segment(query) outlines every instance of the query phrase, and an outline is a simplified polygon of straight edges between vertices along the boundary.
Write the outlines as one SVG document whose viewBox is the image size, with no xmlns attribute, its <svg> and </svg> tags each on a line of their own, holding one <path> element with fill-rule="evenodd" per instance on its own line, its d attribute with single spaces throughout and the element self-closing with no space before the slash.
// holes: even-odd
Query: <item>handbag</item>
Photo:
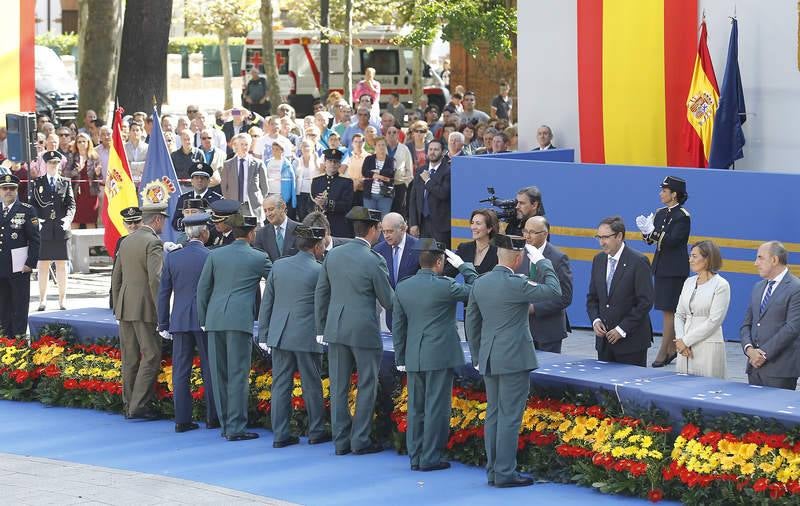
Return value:
<svg viewBox="0 0 800 506">
<path fill-rule="evenodd" d="M 383 197 L 393 198 L 395 193 L 394 186 L 383 182 L 381 182 L 379 187 L 380 191 L 380 195 Z"/>
</svg>

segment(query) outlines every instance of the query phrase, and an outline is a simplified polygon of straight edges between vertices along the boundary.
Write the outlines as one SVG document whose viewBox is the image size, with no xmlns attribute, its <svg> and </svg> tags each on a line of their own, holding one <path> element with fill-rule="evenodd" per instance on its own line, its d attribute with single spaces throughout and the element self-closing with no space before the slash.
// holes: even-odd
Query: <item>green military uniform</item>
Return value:
<svg viewBox="0 0 800 506">
<path fill-rule="evenodd" d="M 160 368 L 161 354 L 161 338 L 157 331 L 158 320 L 156 307 L 162 269 L 163 253 L 162 241 L 151 227 L 144 225 L 125 238 L 120 244 L 112 273 L 112 300 L 115 316 L 118 321 L 121 352 L 124 414 L 129 417 L 150 416 L 148 404 L 154 397 L 154 383 Z M 146 213 L 151 213 L 154 206 L 145 206 L 141 210 Z M 158 212 L 166 217 L 166 205 Z"/>
<path fill-rule="evenodd" d="M 331 411 L 333 438 L 338 454 L 362 452 L 373 446 L 370 440 L 371 425 L 377 391 L 379 366 L 383 350 L 376 306 L 376 300 L 389 312 L 392 306 L 392 294 L 386 262 L 381 255 L 371 249 L 371 245 L 364 238 L 358 238 L 331 250 L 325 257 L 316 287 L 315 304 L 317 335 L 323 335 L 329 346 L 329 369 L 331 384 Z M 380 212 L 355 206 L 347 216 L 352 220 L 380 222 Z M 358 379 L 355 417 L 351 418 L 348 400 L 351 376 L 354 366 L 358 372 Z"/>
<path fill-rule="evenodd" d="M 459 284 L 451 278 L 434 273 L 430 268 L 424 268 L 397 285 L 393 306 L 393 324 L 392 329 L 396 365 L 405 367 L 407 374 L 408 396 L 408 415 L 407 446 L 412 469 L 430 470 L 441 463 L 449 434 L 453 380 L 453 368 L 463 366 L 465 362 L 456 323 L 456 302 L 467 302 L 471 289 L 471 285 L 477 277 L 477 272 L 471 263 L 464 263 L 458 269 L 464 277 L 465 285 Z M 428 243 L 436 243 L 429 239 L 422 239 L 418 248 L 429 251 L 435 251 Z M 443 246 L 435 246 L 438 250 L 443 252 Z"/>
<path fill-rule="evenodd" d="M 212 376 L 215 401 L 223 435 L 230 440 L 238 440 L 245 432 L 247 420 L 253 325 L 257 317 L 256 299 L 261 279 L 268 277 L 272 265 L 266 254 L 251 247 L 245 239 L 239 239 L 228 245 L 213 250 L 207 258 L 197 287 L 197 304 L 199 323 L 209 335 L 209 359 Z M 228 218 L 234 227 L 255 228 L 255 217 L 235 215 Z"/>
<path fill-rule="evenodd" d="M 469 344 L 473 363 L 484 377 L 487 396 L 487 410 L 484 435 L 487 458 L 488 481 L 499 486 L 506 486 L 519 480 L 516 470 L 516 458 L 518 437 L 523 411 L 528 398 L 530 385 L 529 372 L 538 366 L 528 322 L 529 304 L 542 302 L 561 296 L 559 281 L 549 260 L 541 259 L 535 265 L 544 282 L 538 285 L 501 264 L 479 278 L 473 286 L 465 316 L 465 331 Z M 497 247 L 509 249 L 521 249 L 525 243 L 520 239 L 513 238 L 498 235 L 495 239 Z"/>
<path fill-rule="evenodd" d="M 315 339 L 314 302 L 315 290 L 321 266 L 310 251 L 300 251 L 295 255 L 279 259 L 274 263 L 263 294 L 259 319 L 259 340 L 271 347 L 273 374 L 271 412 L 272 428 L 275 442 L 285 442 L 295 437 L 290 431 L 289 425 L 291 414 L 291 395 L 294 371 L 299 370 L 301 377 L 303 397 L 309 417 L 308 434 L 311 443 L 326 437 L 322 388 L 320 371 L 323 348 Z M 325 229 L 320 229 L 323 236 Z"/>
</svg>

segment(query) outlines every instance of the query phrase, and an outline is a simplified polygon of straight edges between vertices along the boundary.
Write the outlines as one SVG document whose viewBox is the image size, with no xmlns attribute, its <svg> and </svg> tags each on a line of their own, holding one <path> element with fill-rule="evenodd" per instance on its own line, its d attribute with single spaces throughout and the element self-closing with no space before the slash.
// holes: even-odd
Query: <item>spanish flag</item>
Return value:
<svg viewBox="0 0 800 506">
<path fill-rule="evenodd" d="M 10 0 L 3 3 L 3 42 L 0 51 L 0 69 L 2 69 L 2 78 L 0 78 L 0 109 L 3 113 L 0 117 L 0 125 L 5 125 L 5 112 L 35 112 L 35 77 L 34 73 L 35 61 L 34 52 L 35 16 L 35 2 L 30 0 Z"/>
<path fill-rule="evenodd" d="M 577 0 L 577 32 L 578 92 L 581 160 L 585 162 L 661 166 L 692 166 L 693 162 L 685 148 L 686 100 L 696 46 L 697 0 Z"/>
<path fill-rule="evenodd" d="M 120 130 L 120 126 L 122 119 L 122 108 L 117 108 L 114 115 L 112 143 L 109 155 L 107 176 L 105 184 L 105 199 L 103 200 L 102 219 L 104 226 L 104 242 L 109 255 L 113 258 L 117 241 L 123 236 L 127 235 L 120 212 L 125 208 L 138 206 L 138 199 L 135 186 L 132 180 L 125 152 Z"/>
<path fill-rule="evenodd" d="M 707 45 L 707 32 L 705 20 L 701 24 L 700 37 L 691 84 L 686 103 L 686 109 L 687 125 L 685 129 L 686 134 L 686 146 L 692 158 L 694 167 L 708 167 L 715 116 L 719 103 L 719 90 Z"/>
</svg>

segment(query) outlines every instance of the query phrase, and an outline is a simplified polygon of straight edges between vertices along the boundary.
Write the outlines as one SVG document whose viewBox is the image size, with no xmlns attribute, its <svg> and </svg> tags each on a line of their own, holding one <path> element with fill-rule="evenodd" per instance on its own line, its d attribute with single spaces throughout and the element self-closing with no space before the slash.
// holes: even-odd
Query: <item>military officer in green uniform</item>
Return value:
<svg viewBox="0 0 800 506">
<path fill-rule="evenodd" d="M 273 447 L 280 448 L 299 443 L 299 438 L 290 432 L 291 394 L 295 369 L 300 371 L 303 397 L 308 415 L 308 430 L 309 444 L 317 444 L 330 441 L 332 436 L 325 431 L 325 414 L 320 371 L 321 367 L 323 348 L 316 340 L 314 306 L 315 290 L 321 268 L 319 260 L 323 258 L 325 250 L 324 238 L 326 232 L 324 228 L 299 225 L 295 228 L 297 254 L 279 259 L 274 263 L 263 294 L 259 319 L 259 345 L 272 355 L 273 376 L 271 406 L 271 419 L 274 438 Z"/>
<path fill-rule="evenodd" d="M 255 234 L 257 218 L 236 213 L 226 219 L 235 237 L 234 243 L 214 249 L 207 258 L 198 283 L 197 294 L 198 317 L 201 328 L 209 334 L 208 345 L 214 397 L 223 435 L 231 442 L 258 438 L 258 433 L 245 432 L 248 416 L 249 377 L 251 361 L 253 326 L 257 316 L 257 296 L 261 279 L 268 277 L 272 265 L 266 254 L 251 247 Z"/>
<path fill-rule="evenodd" d="M 331 413 L 333 437 L 337 456 L 352 452 L 357 455 L 382 451 L 382 446 L 371 441 L 370 434 L 378 383 L 378 375 L 383 349 L 376 307 L 376 300 L 387 312 L 392 310 L 392 294 L 386 262 L 381 255 L 371 249 L 380 236 L 379 225 L 382 216 L 379 211 L 356 206 L 345 216 L 353 223 L 356 239 L 331 250 L 325 257 L 316 287 L 315 304 L 317 339 L 329 343 L 329 369 L 331 384 Z M 358 372 L 358 379 L 355 417 L 351 418 L 348 400 L 351 374 L 355 365 Z"/>
<path fill-rule="evenodd" d="M 407 372 L 408 396 L 408 416 L 407 445 L 412 470 L 432 471 L 450 468 L 450 464 L 442 459 L 449 433 L 454 368 L 463 366 L 465 362 L 456 323 L 456 307 L 458 302 L 467 302 L 472 284 L 478 275 L 474 267 L 433 239 L 420 239 L 415 249 L 420 250 L 419 259 L 421 270 L 397 284 L 393 306 L 393 320 L 392 331 L 397 369 Z M 451 278 L 442 275 L 445 263 L 445 254 L 448 262 L 464 276 L 465 284 L 460 284 Z"/>
<path fill-rule="evenodd" d="M 465 315 L 465 332 L 468 340 L 473 364 L 484 377 L 487 397 L 487 407 L 484 436 L 487 459 L 488 484 L 502 488 L 532 485 L 533 479 L 516 472 L 516 459 L 519 430 L 530 387 L 529 372 L 539 367 L 528 322 L 529 305 L 557 299 L 561 296 L 560 285 L 550 260 L 545 259 L 537 248 L 527 246 L 521 237 L 498 235 L 493 240 L 498 249 L 499 265 L 474 283 Z M 523 260 L 523 247 L 542 280 L 542 284 L 535 283 L 523 275 L 514 273 Z"/>
</svg>

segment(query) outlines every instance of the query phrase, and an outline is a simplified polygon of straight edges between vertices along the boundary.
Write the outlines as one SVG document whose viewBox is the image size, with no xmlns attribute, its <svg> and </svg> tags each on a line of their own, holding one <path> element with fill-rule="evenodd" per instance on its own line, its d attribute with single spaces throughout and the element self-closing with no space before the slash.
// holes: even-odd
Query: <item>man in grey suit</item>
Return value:
<svg viewBox="0 0 800 506">
<path fill-rule="evenodd" d="M 380 211 L 355 206 L 346 216 L 353 224 L 356 237 L 353 241 L 335 248 L 326 255 L 316 288 L 315 303 L 317 338 L 320 343 L 324 339 L 329 345 L 329 369 L 331 384 L 331 413 L 333 437 L 337 455 L 374 453 L 384 450 L 381 445 L 371 441 L 370 435 L 377 391 L 379 367 L 383 351 L 376 301 L 388 312 L 392 307 L 392 294 L 386 262 L 381 255 L 371 249 L 379 237 Z M 355 366 L 358 372 L 358 379 L 355 418 L 351 417 L 348 399 L 351 375 Z"/>
<path fill-rule="evenodd" d="M 392 331 L 397 369 L 408 373 L 408 417 L 407 446 L 412 470 L 432 471 L 450 468 L 450 464 L 442 459 L 449 435 L 454 368 L 463 366 L 465 362 L 457 329 L 455 313 L 457 302 L 467 302 L 477 272 L 471 263 L 464 263 L 462 259 L 433 239 L 421 239 L 413 246 L 418 253 L 421 270 L 397 284 L 393 307 L 393 320 Z M 442 276 L 446 254 L 448 262 L 464 276 L 465 284 L 456 283 L 452 278 Z"/>
<path fill-rule="evenodd" d="M 273 262 L 284 256 L 290 256 L 297 253 L 295 229 L 299 225 L 296 221 L 289 219 L 286 213 L 286 203 L 280 195 L 273 194 L 263 200 L 263 208 L 266 219 L 262 228 L 257 231 L 254 247 L 267 253 Z"/>
<path fill-rule="evenodd" d="M 245 431 L 248 417 L 249 378 L 251 361 L 253 326 L 258 310 L 256 302 L 260 280 L 268 277 L 272 265 L 266 254 L 251 247 L 255 236 L 256 218 L 237 213 L 225 219 L 231 224 L 236 239 L 231 244 L 214 249 L 207 257 L 197 286 L 197 303 L 198 319 L 202 330 L 208 332 L 209 361 L 213 380 L 214 397 L 223 435 L 229 441 L 240 441 L 258 438 L 259 434 Z"/>
<path fill-rule="evenodd" d="M 544 258 L 539 250 L 525 244 L 523 238 L 498 234 L 493 240 L 498 249 L 498 266 L 478 279 L 473 286 L 465 316 L 465 333 L 468 340 L 473 364 L 484 377 L 487 397 L 487 406 L 484 437 L 487 459 L 487 476 L 489 485 L 502 488 L 532 485 L 532 478 L 516 473 L 516 459 L 519 430 L 530 387 L 530 371 L 537 368 L 538 364 L 527 319 L 529 304 L 561 298 L 560 284 L 550 261 Z M 524 247 L 530 260 L 543 275 L 543 284 L 538 284 L 514 272 L 522 261 Z"/>
<path fill-rule="evenodd" d="M 325 229 L 298 225 L 294 230 L 299 251 L 296 255 L 280 259 L 274 263 L 263 294 L 259 319 L 259 345 L 272 354 L 273 376 L 271 407 L 271 419 L 274 438 L 273 447 L 280 448 L 299 443 L 299 438 L 290 432 L 291 404 L 294 370 L 299 370 L 302 383 L 303 398 L 308 414 L 308 427 L 309 445 L 331 441 L 331 436 L 325 432 L 325 413 L 320 372 L 323 348 L 316 340 L 314 306 L 314 296 L 321 266 L 318 261 L 323 257 Z"/>
<path fill-rule="evenodd" d="M 562 341 L 571 330 L 566 310 L 572 302 L 573 286 L 571 269 L 568 256 L 554 246 L 547 240 L 550 228 L 549 221 L 543 216 L 535 216 L 528 219 L 523 225 L 523 234 L 527 244 L 539 250 L 551 262 L 558 277 L 561 290 L 561 299 L 546 301 L 531 305 L 529 311 L 529 325 L 536 350 L 557 353 L 561 353 Z M 526 256 L 517 272 L 526 275 L 532 280 L 538 283 L 544 282 L 541 274 Z"/>
<path fill-rule="evenodd" d="M 749 384 L 795 390 L 800 372 L 800 286 L 800 280 L 788 271 L 788 252 L 779 241 L 771 241 L 761 245 L 758 249 L 755 264 L 762 280 L 756 284 L 752 292 L 750 303 L 740 330 L 741 344 L 748 359 L 747 371 Z"/>
<path fill-rule="evenodd" d="M 221 178 L 220 188 L 224 198 L 235 200 L 246 205 L 247 214 L 257 217 L 257 222 L 262 223 L 264 219 L 262 204 L 263 199 L 269 192 L 265 166 L 262 161 L 252 157 L 248 152 L 252 139 L 250 135 L 245 133 L 241 133 L 234 136 L 231 142 L 235 155 L 224 163 Z"/>
<path fill-rule="evenodd" d="M 119 323 L 121 353 L 124 414 L 128 418 L 155 419 L 159 416 L 147 406 L 155 395 L 154 384 L 159 370 L 161 358 L 161 338 L 157 332 L 157 302 L 163 258 L 163 245 L 158 235 L 161 231 L 168 217 L 166 204 L 148 204 L 142 206 L 143 219 L 142 226 L 127 237 L 120 245 L 112 273 L 112 299 L 115 316 Z"/>
</svg>

